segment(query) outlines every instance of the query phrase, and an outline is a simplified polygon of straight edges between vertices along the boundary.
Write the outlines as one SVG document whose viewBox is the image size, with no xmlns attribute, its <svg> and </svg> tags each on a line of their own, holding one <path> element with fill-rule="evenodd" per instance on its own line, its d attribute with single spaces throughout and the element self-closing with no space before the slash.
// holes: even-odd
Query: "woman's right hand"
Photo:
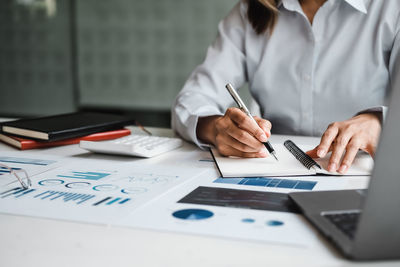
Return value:
<svg viewBox="0 0 400 267">
<path fill-rule="evenodd" d="M 269 154 L 262 142 L 266 142 L 270 136 L 271 124 L 270 122 L 264 119 L 254 116 L 254 118 L 257 124 L 253 121 L 242 111 L 238 108 L 229 108 L 223 116 L 200 117 L 197 126 L 197 137 L 204 142 L 213 144 L 218 149 L 219 153 L 225 156 L 233 156 L 250 158 L 261 157 L 267 157 Z"/>
</svg>

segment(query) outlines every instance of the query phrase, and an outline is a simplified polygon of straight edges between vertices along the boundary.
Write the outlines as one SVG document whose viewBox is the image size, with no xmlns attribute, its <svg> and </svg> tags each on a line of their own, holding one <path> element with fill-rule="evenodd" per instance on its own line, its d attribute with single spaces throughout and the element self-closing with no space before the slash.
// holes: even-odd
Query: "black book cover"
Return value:
<svg viewBox="0 0 400 267">
<path fill-rule="evenodd" d="M 1 123 L 3 132 L 34 139 L 53 141 L 83 136 L 94 133 L 99 132 L 123 128 L 125 126 L 134 124 L 134 120 L 128 117 L 119 115 L 95 112 L 77 112 L 73 113 L 52 116 L 29 119 L 24 119 Z"/>
</svg>

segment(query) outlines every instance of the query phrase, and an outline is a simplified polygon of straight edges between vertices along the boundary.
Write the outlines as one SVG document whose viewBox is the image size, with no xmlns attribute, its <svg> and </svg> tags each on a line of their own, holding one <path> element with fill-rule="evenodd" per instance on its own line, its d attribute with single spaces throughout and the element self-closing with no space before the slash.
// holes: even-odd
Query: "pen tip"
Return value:
<svg viewBox="0 0 400 267">
<path fill-rule="evenodd" d="M 276 160 L 277 161 L 279 161 L 276 155 L 276 153 L 272 153 L 272 154 Z"/>
</svg>

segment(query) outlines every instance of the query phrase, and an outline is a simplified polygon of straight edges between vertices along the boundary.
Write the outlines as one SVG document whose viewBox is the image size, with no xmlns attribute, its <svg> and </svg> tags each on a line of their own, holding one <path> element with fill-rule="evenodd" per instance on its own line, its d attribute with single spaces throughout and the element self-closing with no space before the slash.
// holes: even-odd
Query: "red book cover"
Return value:
<svg viewBox="0 0 400 267">
<path fill-rule="evenodd" d="M 74 144 L 78 144 L 81 140 L 90 141 L 98 141 L 109 140 L 118 138 L 132 134 L 129 129 L 121 129 L 119 130 L 108 131 L 96 133 L 81 137 L 73 138 L 57 141 L 43 142 L 9 135 L 3 134 L 5 133 L 0 133 L 0 140 L 4 142 L 20 149 L 21 150 L 25 150 L 30 149 L 51 147 L 58 146 Z"/>
</svg>

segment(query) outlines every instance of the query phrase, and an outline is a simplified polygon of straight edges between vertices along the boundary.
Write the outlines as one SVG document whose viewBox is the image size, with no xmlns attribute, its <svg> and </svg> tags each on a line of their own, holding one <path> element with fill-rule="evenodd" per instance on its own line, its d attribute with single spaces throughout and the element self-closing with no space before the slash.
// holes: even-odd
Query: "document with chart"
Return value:
<svg viewBox="0 0 400 267">
<path fill-rule="evenodd" d="M 10 173 L 10 169 L 17 171 L 22 169 L 26 171 L 29 176 L 33 176 L 47 171 L 56 168 L 60 166 L 61 162 L 64 163 L 68 160 L 66 158 L 54 156 L 46 155 L 39 155 L 35 153 L 30 153 L 15 151 L 11 152 L 2 152 L 0 156 L 0 163 L 10 168 L 11 169 L 0 166 L 0 186 L 6 185 L 15 182 L 16 178 Z"/>
<path fill-rule="evenodd" d="M 298 246 L 311 246 L 318 242 L 317 237 L 311 227 L 307 225 L 297 209 L 289 201 L 287 193 L 297 191 L 308 191 L 338 189 L 345 189 L 352 186 L 352 181 L 358 180 L 362 177 L 333 177 L 329 179 L 315 176 L 281 177 L 251 177 L 221 178 L 215 169 L 209 172 L 205 172 L 186 183 L 179 185 L 168 193 L 150 202 L 145 206 L 140 207 L 133 213 L 116 224 L 118 225 L 159 230 L 229 238 Z"/>
<path fill-rule="evenodd" d="M 187 183 L 182 184 L 170 192 L 140 208 L 117 224 L 127 226 L 151 229 L 186 233 L 255 241 L 298 246 L 311 246 L 317 240 L 311 228 L 303 220 L 297 209 L 289 203 L 287 193 L 288 189 L 278 188 L 254 187 L 220 183 L 216 171 L 204 173 Z M 315 181 L 311 186 L 315 188 Z M 307 190 L 312 190 L 310 185 Z"/>
<path fill-rule="evenodd" d="M 109 224 L 126 216 L 139 206 L 169 191 L 169 189 L 192 178 L 194 169 L 188 168 L 179 168 L 179 170 L 166 166 L 148 167 L 133 163 L 125 163 L 111 164 L 101 160 L 80 159 L 68 161 L 61 167 L 36 175 L 32 177 L 33 187 L 24 190 L 17 182 L 1 187 L 0 196 L 0 212 L 7 213 L 77 221 Z"/>
</svg>

